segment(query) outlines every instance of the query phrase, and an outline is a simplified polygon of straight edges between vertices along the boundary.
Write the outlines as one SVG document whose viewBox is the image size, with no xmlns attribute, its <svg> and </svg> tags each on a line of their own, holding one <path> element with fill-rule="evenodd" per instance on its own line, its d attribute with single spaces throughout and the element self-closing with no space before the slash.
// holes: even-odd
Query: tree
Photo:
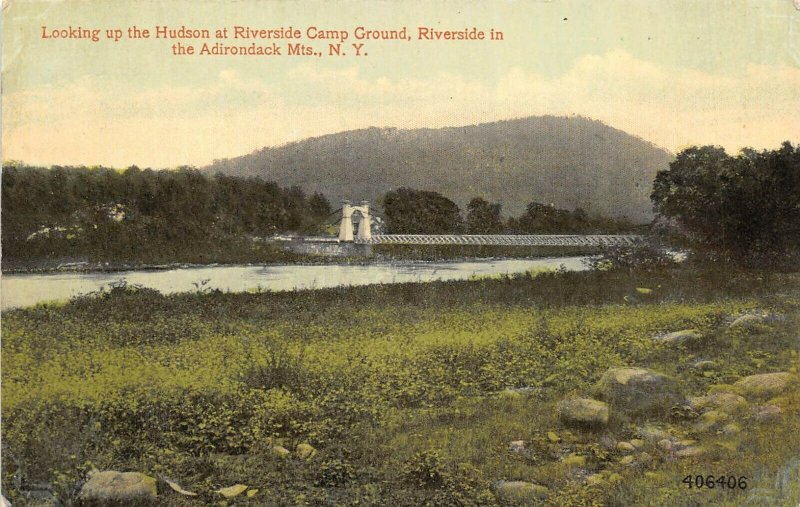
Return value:
<svg viewBox="0 0 800 507">
<path fill-rule="evenodd" d="M 383 198 L 382 202 L 386 224 L 388 231 L 394 234 L 449 234 L 461 232 L 462 222 L 459 209 L 457 205 L 439 193 L 428 191 L 423 191 L 407 188 L 399 188 L 399 190 L 387 192 Z"/>
<path fill-rule="evenodd" d="M 651 198 L 655 210 L 660 216 L 671 220 L 687 231 L 689 240 L 697 247 L 714 252 L 734 261 L 755 262 L 780 259 L 796 255 L 800 246 L 800 148 L 786 141 L 780 149 L 757 151 L 747 148 L 734 157 L 728 155 L 723 148 L 713 146 L 691 147 L 679 153 L 668 169 L 657 173 Z"/>
<path fill-rule="evenodd" d="M 497 203 L 492 204 L 479 197 L 475 197 L 469 203 L 467 207 L 466 227 L 468 232 L 472 234 L 494 234 L 501 233 L 504 229 L 504 224 L 501 215 L 501 205 Z"/>
</svg>

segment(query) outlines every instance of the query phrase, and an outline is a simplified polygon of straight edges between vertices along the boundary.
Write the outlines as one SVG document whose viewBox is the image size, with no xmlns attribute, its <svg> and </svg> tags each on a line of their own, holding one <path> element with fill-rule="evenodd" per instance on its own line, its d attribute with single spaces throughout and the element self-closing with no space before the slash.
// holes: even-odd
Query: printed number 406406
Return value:
<svg viewBox="0 0 800 507">
<path fill-rule="evenodd" d="M 704 488 L 713 489 L 718 487 L 724 489 L 724 488 L 733 489 L 738 488 L 743 490 L 747 488 L 747 477 L 743 476 L 738 477 L 734 476 L 694 475 L 689 475 L 684 478 L 682 482 L 687 485 L 689 489 L 694 488 Z"/>
</svg>

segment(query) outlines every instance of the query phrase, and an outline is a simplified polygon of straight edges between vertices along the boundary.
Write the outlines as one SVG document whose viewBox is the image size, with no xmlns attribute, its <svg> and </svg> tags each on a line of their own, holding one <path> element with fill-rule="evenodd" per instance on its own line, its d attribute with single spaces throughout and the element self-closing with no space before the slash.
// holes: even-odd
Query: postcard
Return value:
<svg viewBox="0 0 800 507">
<path fill-rule="evenodd" d="M 2 505 L 307 506 L 593 506 L 800 505 L 800 3 L 796 0 L 429 0 L 4 0 L 2 10 L 2 275 L 0 285 L 2 360 Z"/>
</svg>

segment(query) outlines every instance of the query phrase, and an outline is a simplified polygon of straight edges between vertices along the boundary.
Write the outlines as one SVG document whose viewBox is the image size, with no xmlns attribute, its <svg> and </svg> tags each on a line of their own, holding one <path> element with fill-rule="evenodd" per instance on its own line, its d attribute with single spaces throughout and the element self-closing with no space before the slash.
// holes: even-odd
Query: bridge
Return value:
<svg viewBox="0 0 800 507">
<path fill-rule="evenodd" d="M 353 243 L 374 245 L 383 244 L 421 245 L 487 245 L 510 246 L 620 246 L 634 245 L 644 240 L 644 236 L 636 235 L 438 235 L 416 234 L 391 234 L 387 235 L 375 235 L 368 239 L 362 238 L 356 238 Z"/>
<path fill-rule="evenodd" d="M 459 234 L 442 235 L 424 234 L 372 234 L 372 219 L 368 201 L 361 201 L 360 206 L 354 206 L 348 201 L 342 201 L 342 215 L 337 242 L 342 242 L 369 245 L 389 244 L 408 245 L 487 245 L 510 246 L 575 246 L 604 247 L 633 245 L 644 240 L 644 235 L 548 235 L 544 234 L 532 235 L 489 235 Z M 353 233 L 353 218 L 356 214 L 361 215 L 357 233 Z"/>
</svg>

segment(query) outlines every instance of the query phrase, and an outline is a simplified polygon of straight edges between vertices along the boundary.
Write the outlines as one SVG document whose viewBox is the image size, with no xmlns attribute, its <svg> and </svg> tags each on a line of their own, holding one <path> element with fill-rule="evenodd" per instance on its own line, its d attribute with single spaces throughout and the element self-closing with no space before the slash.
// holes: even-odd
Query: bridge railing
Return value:
<svg viewBox="0 0 800 507">
<path fill-rule="evenodd" d="M 491 245 L 524 246 L 628 246 L 644 241 L 645 236 L 639 235 L 467 235 L 438 235 L 416 234 L 388 234 L 384 235 L 376 235 L 367 240 L 356 240 L 355 243 L 370 244 L 451 245 Z"/>
</svg>

